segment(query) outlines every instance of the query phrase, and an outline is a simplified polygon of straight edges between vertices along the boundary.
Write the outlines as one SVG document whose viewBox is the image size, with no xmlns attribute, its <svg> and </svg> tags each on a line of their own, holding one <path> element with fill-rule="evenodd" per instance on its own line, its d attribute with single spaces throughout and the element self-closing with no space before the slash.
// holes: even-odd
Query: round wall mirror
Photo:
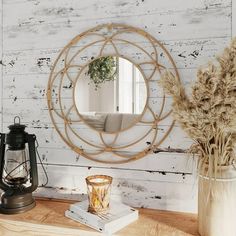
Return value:
<svg viewBox="0 0 236 236">
<path fill-rule="evenodd" d="M 122 131 L 132 127 L 135 123 L 139 121 L 145 107 L 147 100 L 147 84 L 142 74 L 137 65 L 124 58 L 116 56 L 107 56 L 103 57 L 97 58 L 84 67 L 79 74 L 76 83 L 74 93 L 75 104 L 79 114 L 86 124 L 97 130 L 109 133 Z"/>
<path fill-rule="evenodd" d="M 165 141 L 168 145 L 168 136 L 174 126 L 174 121 L 169 118 L 172 100 L 164 94 L 163 89 L 159 86 L 158 81 L 166 69 L 170 70 L 173 74 L 179 78 L 176 66 L 172 58 L 164 46 L 152 36 L 141 29 L 121 24 L 103 24 L 90 29 L 74 37 L 60 52 L 52 67 L 47 90 L 48 110 L 55 129 L 68 146 L 77 153 L 89 159 L 97 162 L 119 164 L 137 160 L 145 156 Z"/>
</svg>

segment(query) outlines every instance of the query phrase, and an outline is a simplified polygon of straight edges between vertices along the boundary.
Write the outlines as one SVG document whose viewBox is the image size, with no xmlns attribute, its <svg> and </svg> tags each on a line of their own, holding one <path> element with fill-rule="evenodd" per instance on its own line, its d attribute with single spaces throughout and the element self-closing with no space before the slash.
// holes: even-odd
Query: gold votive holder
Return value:
<svg viewBox="0 0 236 236">
<path fill-rule="evenodd" d="M 88 211 L 91 213 L 96 214 L 101 213 L 105 213 L 109 210 L 110 196 L 112 180 L 112 176 L 102 175 L 94 175 L 92 176 L 88 176 L 86 179 L 88 195 L 89 203 Z"/>
</svg>

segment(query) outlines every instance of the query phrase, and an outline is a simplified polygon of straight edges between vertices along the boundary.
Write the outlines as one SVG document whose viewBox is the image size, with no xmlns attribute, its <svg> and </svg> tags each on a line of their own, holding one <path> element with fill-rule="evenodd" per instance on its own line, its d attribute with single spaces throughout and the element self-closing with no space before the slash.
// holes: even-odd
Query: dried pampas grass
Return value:
<svg viewBox="0 0 236 236">
<path fill-rule="evenodd" d="M 217 58 L 218 64 L 216 65 L 211 63 L 204 69 L 200 69 L 197 74 L 197 80 L 193 87 L 191 96 L 187 96 L 185 89 L 179 80 L 170 72 L 166 72 L 162 77 L 159 82 L 166 93 L 172 96 L 173 100 L 172 109 L 173 107 L 173 115 L 175 119 L 181 126 L 188 136 L 194 140 L 194 145 L 189 149 L 193 153 L 197 153 L 199 157 L 198 160 L 198 164 L 199 170 L 202 170 L 207 163 L 209 170 L 209 175 L 212 176 L 219 170 L 221 166 L 232 165 L 236 158 L 234 151 L 236 140 L 236 37 L 231 43 L 230 47 L 226 48 L 221 56 Z"/>
</svg>

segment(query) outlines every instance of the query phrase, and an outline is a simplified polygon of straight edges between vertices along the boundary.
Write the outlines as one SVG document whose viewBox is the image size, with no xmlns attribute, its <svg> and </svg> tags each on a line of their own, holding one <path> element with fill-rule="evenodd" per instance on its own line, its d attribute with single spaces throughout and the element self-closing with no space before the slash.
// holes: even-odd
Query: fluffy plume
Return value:
<svg viewBox="0 0 236 236">
<path fill-rule="evenodd" d="M 236 37 L 229 47 L 225 49 L 222 55 L 217 58 L 218 64 L 216 65 L 210 64 L 204 69 L 199 69 L 197 76 L 197 80 L 192 88 L 192 92 L 191 96 L 187 96 L 184 88 L 179 79 L 170 72 L 166 72 L 162 77 L 159 82 L 166 93 L 172 96 L 173 100 L 172 106 L 174 118 L 181 126 L 188 136 L 194 140 L 194 145 L 189 149 L 193 152 L 199 154 L 199 166 L 200 170 L 207 162 L 211 173 L 216 173 L 221 166 L 232 164 L 236 159 L 234 153 L 234 149 L 236 142 Z"/>
</svg>

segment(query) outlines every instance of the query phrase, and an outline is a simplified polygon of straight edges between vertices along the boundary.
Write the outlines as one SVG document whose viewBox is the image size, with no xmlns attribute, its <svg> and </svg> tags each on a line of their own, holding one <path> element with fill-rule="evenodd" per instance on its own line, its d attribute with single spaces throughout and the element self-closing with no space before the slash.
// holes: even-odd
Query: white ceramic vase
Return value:
<svg viewBox="0 0 236 236">
<path fill-rule="evenodd" d="M 216 176 L 216 180 L 212 179 L 211 181 L 202 172 L 199 177 L 198 198 L 198 229 L 201 236 L 236 236 L 236 170 L 234 166 L 223 166 L 221 172 L 219 171 Z"/>
</svg>

